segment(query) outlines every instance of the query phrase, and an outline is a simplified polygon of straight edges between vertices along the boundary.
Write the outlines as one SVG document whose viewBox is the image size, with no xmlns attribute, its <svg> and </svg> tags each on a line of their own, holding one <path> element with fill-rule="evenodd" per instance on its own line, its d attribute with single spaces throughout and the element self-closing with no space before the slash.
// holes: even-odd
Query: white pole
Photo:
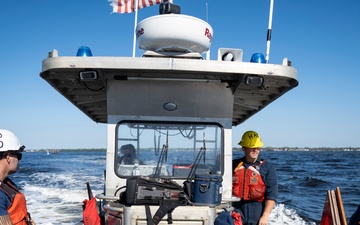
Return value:
<svg viewBox="0 0 360 225">
<path fill-rule="evenodd" d="M 269 63 L 270 44 L 271 36 L 272 20 L 273 14 L 273 10 L 274 0 L 270 0 L 270 5 L 269 20 L 267 34 L 267 42 L 266 55 L 265 60 L 266 58 L 266 63 Z"/>
<path fill-rule="evenodd" d="M 208 24 L 208 3 L 206 0 L 206 21 Z M 210 48 L 206 53 L 206 60 L 210 60 Z"/>
<path fill-rule="evenodd" d="M 134 30 L 133 45 L 133 52 L 132 57 L 135 57 L 136 47 L 136 28 L 137 24 L 138 10 L 138 0 L 135 0 L 135 7 L 134 5 L 135 9 L 134 7 L 135 13 L 134 26 Z"/>
</svg>

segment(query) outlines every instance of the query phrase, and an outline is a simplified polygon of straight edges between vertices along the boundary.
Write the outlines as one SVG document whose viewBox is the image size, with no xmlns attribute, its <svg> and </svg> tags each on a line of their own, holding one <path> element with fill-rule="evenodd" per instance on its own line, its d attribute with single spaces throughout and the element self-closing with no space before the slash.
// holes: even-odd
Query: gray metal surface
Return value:
<svg viewBox="0 0 360 225">
<path fill-rule="evenodd" d="M 194 110 L 186 109 L 187 116 L 201 116 L 198 109 L 220 111 L 222 106 L 229 107 L 227 103 L 222 104 L 222 99 L 227 102 L 229 94 L 233 96 L 232 115 L 217 115 L 221 117 L 232 117 L 233 126 L 240 124 L 285 93 L 298 85 L 296 68 L 286 65 L 264 64 L 241 62 L 229 62 L 212 60 L 154 57 L 133 58 L 127 57 L 59 57 L 54 53 L 43 61 L 41 76 L 45 80 L 72 103 L 94 121 L 101 123 L 107 123 L 109 111 L 116 107 L 130 107 L 131 103 L 140 99 L 148 99 L 136 105 L 140 106 L 148 102 L 165 101 L 161 96 L 183 101 L 194 100 Z M 124 106 L 107 106 L 110 101 L 112 105 L 118 100 L 113 98 L 108 99 L 109 86 L 114 87 L 140 88 L 138 94 L 132 99 L 125 100 L 127 92 L 126 88 L 117 92 L 122 95 Z M 265 78 L 262 87 L 253 87 L 244 83 L 247 75 L 256 75 Z M 88 81 L 81 80 L 79 75 L 80 71 L 96 71 L 98 78 L 94 80 Z M 163 114 L 160 110 L 150 113 L 154 116 Z M 157 81 L 170 85 L 162 88 Z M 199 96 L 201 92 L 197 92 L 196 88 L 206 90 Z M 216 113 L 211 113 L 210 117 L 217 117 Z M 151 90 L 146 90 L 149 81 Z M 148 110 L 152 107 L 144 107 L 144 110 Z M 126 116 L 130 112 L 123 110 Z M 182 89 L 184 97 L 175 95 L 181 95 Z M 116 93 L 112 90 L 111 97 Z"/>
</svg>

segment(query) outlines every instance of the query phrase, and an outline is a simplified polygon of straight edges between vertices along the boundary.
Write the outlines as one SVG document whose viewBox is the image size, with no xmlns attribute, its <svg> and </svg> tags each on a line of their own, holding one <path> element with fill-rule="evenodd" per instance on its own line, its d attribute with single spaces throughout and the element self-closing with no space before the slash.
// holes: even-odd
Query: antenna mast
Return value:
<svg viewBox="0 0 360 225">
<path fill-rule="evenodd" d="M 134 10 L 135 10 L 134 26 L 133 42 L 133 52 L 132 57 L 135 57 L 136 49 L 136 29 L 138 17 L 138 0 L 135 0 Z"/>
<path fill-rule="evenodd" d="M 273 10 L 274 0 L 270 0 L 270 5 L 269 20 L 267 34 L 267 42 L 266 55 L 265 60 L 266 58 L 266 63 L 269 63 L 270 44 L 271 36 L 272 20 L 273 14 Z"/>
<path fill-rule="evenodd" d="M 209 21 L 208 14 L 208 1 L 206 1 L 206 7 L 205 5 L 206 9 L 205 8 L 206 12 L 206 22 L 208 23 L 209 22 L 208 19 Z M 210 48 L 206 53 L 206 60 L 210 60 Z"/>
</svg>

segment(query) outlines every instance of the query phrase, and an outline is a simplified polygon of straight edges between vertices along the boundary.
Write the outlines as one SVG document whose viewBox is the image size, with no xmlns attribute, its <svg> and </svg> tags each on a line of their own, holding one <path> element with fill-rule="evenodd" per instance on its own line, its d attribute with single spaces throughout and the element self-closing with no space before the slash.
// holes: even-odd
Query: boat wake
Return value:
<svg viewBox="0 0 360 225">
<path fill-rule="evenodd" d="M 285 225 L 316 225 L 316 223 L 307 221 L 298 214 L 295 210 L 286 208 L 284 204 L 279 204 L 275 206 L 275 207 L 272 211 L 269 218 L 269 225 L 276 225 L 280 224 Z"/>
</svg>

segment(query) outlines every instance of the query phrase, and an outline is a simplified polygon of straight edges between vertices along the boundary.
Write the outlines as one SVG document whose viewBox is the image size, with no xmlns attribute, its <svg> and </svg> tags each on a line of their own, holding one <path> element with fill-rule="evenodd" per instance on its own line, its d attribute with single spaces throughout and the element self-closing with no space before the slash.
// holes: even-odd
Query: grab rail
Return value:
<svg viewBox="0 0 360 225">
<path fill-rule="evenodd" d="M 103 194 L 97 194 L 96 197 L 97 199 L 108 200 L 114 201 L 119 200 L 119 197 L 117 196 L 106 196 Z"/>
</svg>

